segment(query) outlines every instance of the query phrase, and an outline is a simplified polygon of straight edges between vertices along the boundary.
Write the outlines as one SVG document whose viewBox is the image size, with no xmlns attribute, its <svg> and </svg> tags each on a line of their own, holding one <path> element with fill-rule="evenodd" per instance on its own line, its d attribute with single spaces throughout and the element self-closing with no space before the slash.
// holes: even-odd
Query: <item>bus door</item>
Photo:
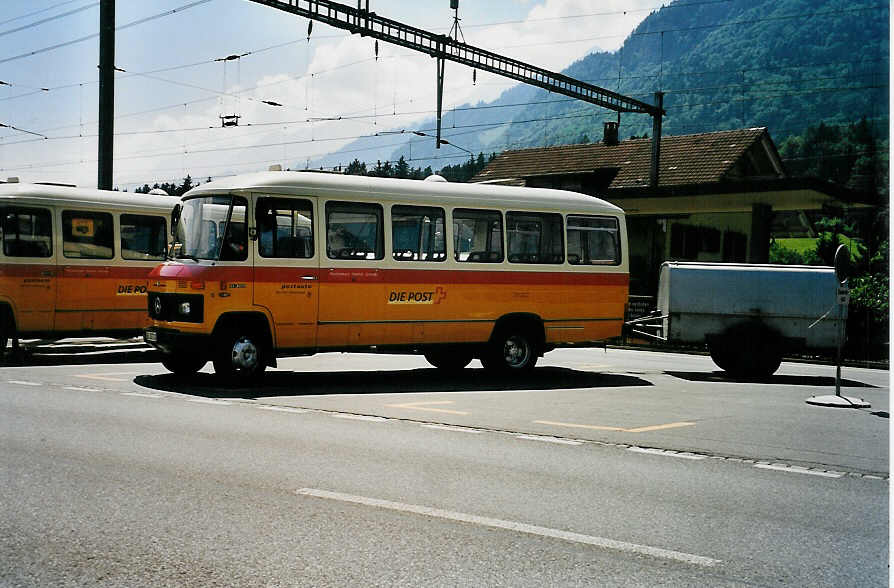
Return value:
<svg viewBox="0 0 894 588">
<path fill-rule="evenodd" d="M 266 308 L 273 318 L 276 348 L 312 348 L 316 346 L 319 293 L 319 255 L 316 247 L 313 203 L 310 199 L 258 196 L 255 200 L 255 221 L 257 237 L 254 253 L 254 304 Z"/>
<path fill-rule="evenodd" d="M 17 205 L 0 208 L 2 215 L 0 219 L 0 239 L 2 243 L 2 263 L 0 267 L 0 302 L 8 302 L 14 311 L 17 330 L 35 332 L 52 330 L 53 325 L 56 285 L 56 253 L 54 249 L 52 213 L 49 209 Z"/>
<path fill-rule="evenodd" d="M 114 325 L 104 325 L 105 317 L 116 315 L 117 307 L 115 287 L 112 274 L 115 254 L 113 216 L 110 212 L 74 210 L 62 210 L 60 215 L 61 225 L 61 257 L 59 261 L 59 285 L 56 297 L 55 331 L 85 331 L 110 328 Z"/>
</svg>

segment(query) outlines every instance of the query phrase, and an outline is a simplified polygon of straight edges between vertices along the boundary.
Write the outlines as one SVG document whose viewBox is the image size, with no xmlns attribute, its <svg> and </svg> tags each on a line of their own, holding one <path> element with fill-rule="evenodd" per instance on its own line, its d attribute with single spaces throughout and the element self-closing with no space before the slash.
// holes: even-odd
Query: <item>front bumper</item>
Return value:
<svg viewBox="0 0 894 588">
<path fill-rule="evenodd" d="M 175 329 L 151 326 L 144 330 L 144 341 L 153 347 L 167 354 L 177 354 L 185 352 L 194 353 L 196 350 L 201 349 L 205 346 L 208 336 L 203 334 L 185 333 Z"/>
</svg>

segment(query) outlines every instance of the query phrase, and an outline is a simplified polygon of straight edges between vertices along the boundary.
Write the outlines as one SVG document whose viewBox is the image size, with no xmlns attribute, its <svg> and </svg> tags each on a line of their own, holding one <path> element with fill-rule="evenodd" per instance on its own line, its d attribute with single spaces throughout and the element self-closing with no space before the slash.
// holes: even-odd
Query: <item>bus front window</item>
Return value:
<svg viewBox="0 0 894 588">
<path fill-rule="evenodd" d="M 208 196 L 188 199 L 183 202 L 181 216 L 176 228 L 175 243 L 176 258 L 239 261 L 247 259 L 247 237 L 246 222 L 247 202 L 245 198 L 226 196 Z"/>
</svg>

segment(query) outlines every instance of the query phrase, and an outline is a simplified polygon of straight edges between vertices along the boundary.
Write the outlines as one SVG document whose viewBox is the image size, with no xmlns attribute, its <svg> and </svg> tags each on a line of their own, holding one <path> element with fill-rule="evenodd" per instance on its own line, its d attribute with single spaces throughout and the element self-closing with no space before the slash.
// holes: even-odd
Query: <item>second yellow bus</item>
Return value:
<svg viewBox="0 0 894 588">
<path fill-rule="evenodd" d="M 301 172 L 264 172 L 210 182 L 188 192 L 174 212 L 174 258 L 157 267 L 149 278 L 148 310 L 153 322 L 144 339 L 163 352 L 163 364 L 174 373 L 194 373 L 211 360 L 218 375 L 251 379 L 276 363 L 276 357 L 339 350 L 421 353 L 437 368 L 460 369 L 477 357 L 487 369 L 519 372 L 531 369 L 542 354 L 559 346 L 592 344 L 621 334 L 629 277 L 625 219 L 622 210 L 595 197 L 559 190 L 449 183 L 434 175 L 427 182 Z"/>
</svg>

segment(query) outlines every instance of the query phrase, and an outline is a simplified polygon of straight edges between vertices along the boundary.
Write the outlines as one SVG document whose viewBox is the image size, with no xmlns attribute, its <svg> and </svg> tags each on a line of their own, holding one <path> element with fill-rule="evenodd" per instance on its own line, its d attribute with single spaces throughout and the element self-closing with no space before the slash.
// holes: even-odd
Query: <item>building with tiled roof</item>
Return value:
<svg viewBox="0 0 894 588">
<path fill-rule="evenodd" d="M 525 186 L 567 189 L 597 196 L 623 208 L 627 212 L 630 249 L 631 294 L 655 295 L 659 265 L 665 260 L 686 260 L 767 263 L 772 236 L 797 236 L 813 234 L 809 218 L 831 208 L 861 206 L 851 190 L 812 178 L 789 178 L 767 128 L 752 128 L 700 134 L 662 137 L 656 185 L 650 185 L 652 144 L 649 138 L 506 151 L 498 155 L 470 181 Z"/>
</svg>

